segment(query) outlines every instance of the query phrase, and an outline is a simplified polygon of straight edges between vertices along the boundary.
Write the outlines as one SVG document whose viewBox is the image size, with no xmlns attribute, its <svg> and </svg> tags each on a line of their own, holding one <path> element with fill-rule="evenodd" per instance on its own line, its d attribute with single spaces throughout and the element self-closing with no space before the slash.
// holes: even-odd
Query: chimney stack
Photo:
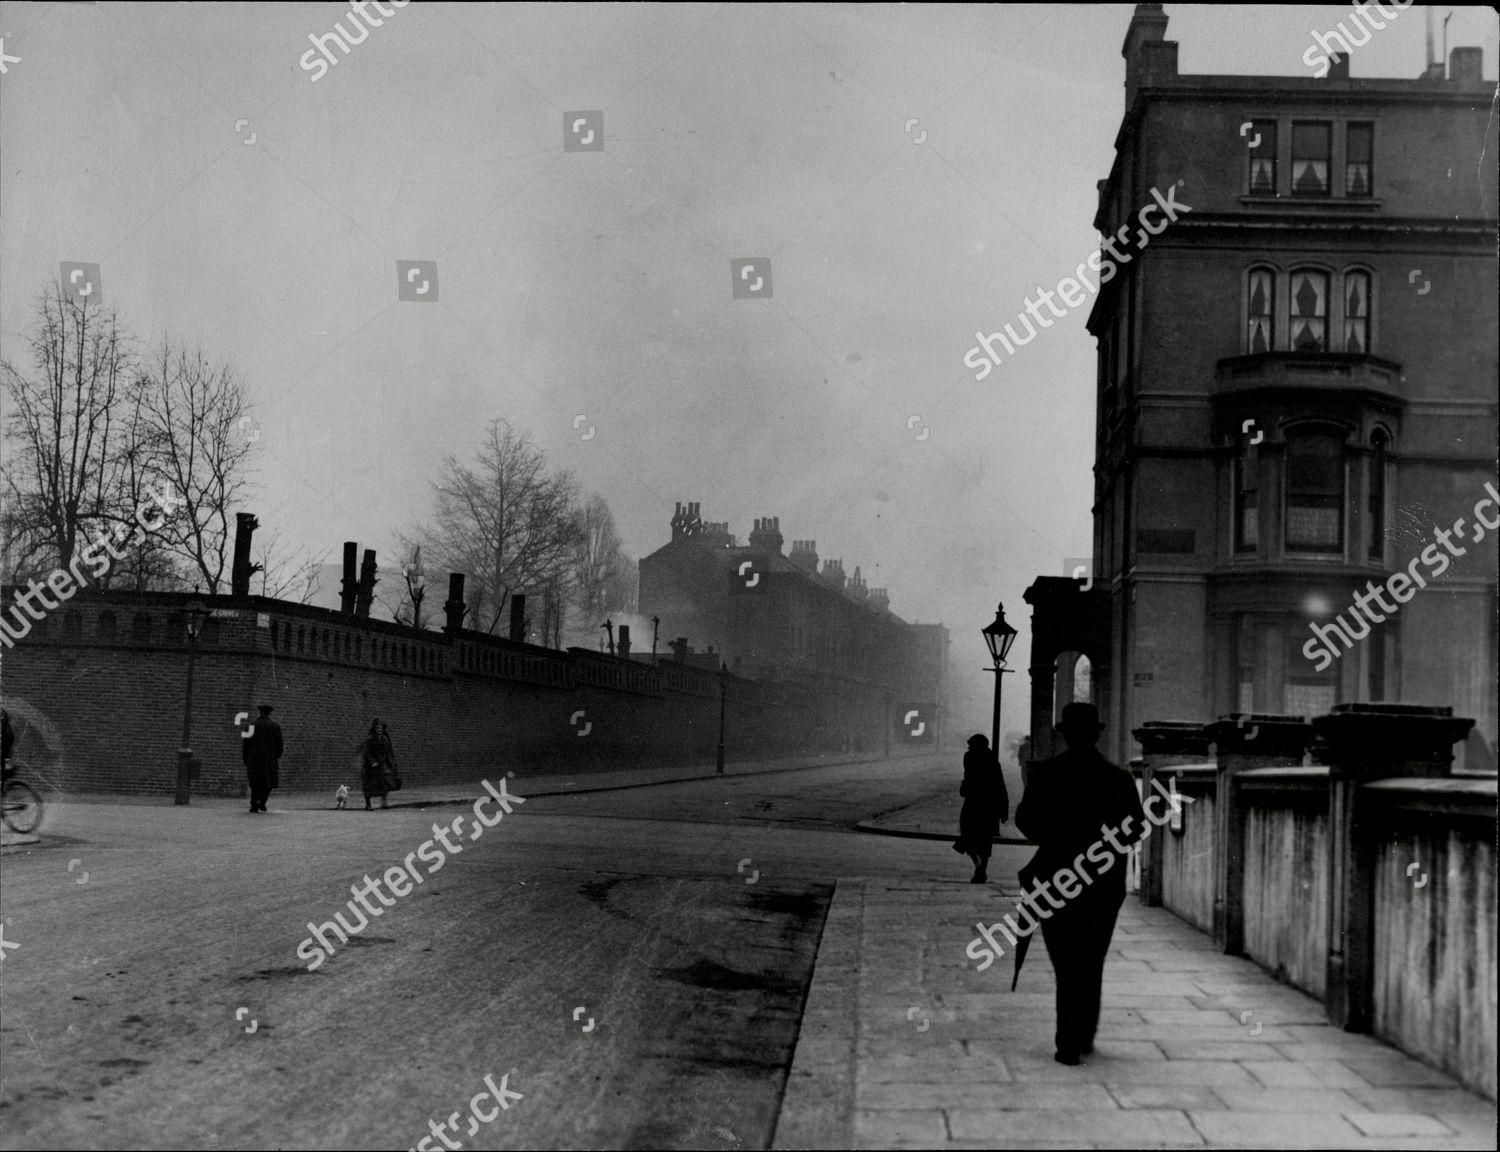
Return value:
<svg viewBox="0 0 1500 1152">
<path fill-rule="evenodd" d="M 1347 53 L 1333 52 L 1329 58 L 1329 69 L 1325 77 L 1326 81 L 1348 80 L 1350 76 L 1349 66 L 1350 58 Z"/>
<path fill-rule="evenodd" d="M 847 590 L 850 596 L 858 601 L 865 601 L 868 595 L 868 588 L 862 576 L 860 567 L 856 566 Z"/>
<path fill-rule="evenodd" d="M 815 540 L 794 540 L 789 557 L 791 562 L 811 573 L 816 574 L 818 569 L 818 559 Z"/>
<path fill-rule="evenodd" d="M 526 642 L 526 596 L 522 594 L 512 594 L 510 604 L 509 639 L 518 642 Z"/>
<path fill-rule="evenodd" d="M 620 657 L 628 659 L 630 655 L 631 642 L 629 625 L 621 624 L 618 628 L 617 653 Z"/>
<path fill-rule="evenodd" d="M 341 583 L 341 594 L 340 613 L 352 617 L 355 613 L 358 590 L 357 566 L 358 562 L 358 542 L 345 542 L 343 548 L 343 577 Z"/>
<path fill-rule="evenodd" d="M 231 587 L 231 594 L 236 597 L 247 597 L 250 593 L 250 582 L 253 574 L 261 569 L 261 565 L 251 563 L 250 557 L 253 532 L 259 527 L 259 522 L 252 513 L 236 513 L 236 532 L 233 559 Z"/>
<path fill-rule="evenodd" d="M 672 650 L 674 661 L 680 663 L 685 661 L 689 645 L 686 637 L 679 637 L 669 643 L 668 647 Z"/>
<path fill-rule="evenodd" d="M 872 588 L 869 592 L 869 603 L 879 611 L 884 612 L 889 612 L 889 601 L 888 588 Z"/>
<path fill-rule="evenodd" d="M 1479 47 L 1458 47 L 1451 50 L 1448 74 L 1448 79 L 1461 87 L 1481 87 L 1483 83 L 1482 76 L 1482 67 L 1483 49 Z"/>
<path fill-rule="evenodd" d="M 1126 62 L 1126 95 L 1125 104 L 1127 112 L 1133 106 L 1136 92 L 1143 84 L 1149 85 L 1159 72 L 1165 72 L 1167 67 L 1175 74 L 1177 43 L 1164 40 L 1169 18 L 1162 11 L 1162 4 L 1137 3 L 1121 50 Z M 1171 58 L 1158 60 L 1158 55 Z"/>
<path fill-rule="evenodd" d="M 448 597 L 444 604 L 445 620 L 444 632 L 455 633 L 463 629 L 463 623 L 467 610 L 464 600 L 465 576 L 460 573 L 450 573 Z"/>
<path fill-rule="evenodd" d="M 366 549 L 361 567 L 356 605 L 356 617 L 360 619 L 369 619 L 372 604 L 377 572 L 376 553 L 375 549 Z"/>
<path fill-rule="evenodd" d="M 750 547 L 780 554 L 784 540 L 779 529 L 779 518 L 762 518 L 755 521 L 755 526 L 749 537 Z"/>
<path fill-rule="evenodd" d="M 823 577 L 835 588 L 842 589 L 846 582 L 841 559 L 836 560 L 831 559 L 824 562 L 822 572 Z"/>
</svg>

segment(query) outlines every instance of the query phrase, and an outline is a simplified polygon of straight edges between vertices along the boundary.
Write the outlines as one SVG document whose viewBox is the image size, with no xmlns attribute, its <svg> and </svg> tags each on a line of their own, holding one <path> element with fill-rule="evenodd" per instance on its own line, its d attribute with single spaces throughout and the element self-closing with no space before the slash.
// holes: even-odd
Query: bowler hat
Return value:
<svg viewBox="0 0 1500 1152">
<path fill-rule="evenodd" d="M 982 734 L 975 734 L 968 738 L 967 743 L 969 747 L 988 746 L 988 737 Z"/>
<path fill-rule="evenodd" d="M 273 707 L 269 705 L 264 704 L 257 706 L 260 713 L 269 713 L 273 711 Z"/>
<path fill-rule="evenodd" d="M 1100 720 L 1098 710 L 1093 704 L 1082 702 L 1074 702 L 1064 706 L 1061 717 L 1054 726 L 1057 731 L 1064 732 L 1069 731 L 1091 733 L 1102 732 L 1105 726 Z"/>
</svg>

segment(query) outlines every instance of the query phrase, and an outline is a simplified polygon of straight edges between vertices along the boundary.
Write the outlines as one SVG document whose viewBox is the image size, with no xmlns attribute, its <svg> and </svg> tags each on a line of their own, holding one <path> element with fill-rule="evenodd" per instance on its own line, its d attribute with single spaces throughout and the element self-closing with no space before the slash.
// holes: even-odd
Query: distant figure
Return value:
<svg viewBox="0 0 1500 1152">
<path fill-rule="evenodd" d="M 283 752 L 283 739 L 281 727 L 269 717 L 273 706 L 259 705 L 259 713 L 250 735 L 242 739 L 242 758 L 246 768 L 250 792 L 250 813 L 265 813 L 270 791 L 279 786 L 279 760 Z"/>
<path fill-rule="evenodd" d="M 0 708 L 0 780 L 10 775 L 9 761 L 15 741 L 15 736 L 9 719 L 8 712 Z"/>
<path fill-rule="evenodd" d="M 970 883 L 984 883 L 987 879 L 987 865 L 999 827 L 1009 816 L 1008 794 L 1000 765 L 985 736 L 977 733 L 968 739 L 968 748 L 963 759 L 964 775 L 959 794 L 965 799 L 960 814 L 960 835 L 954 846 L 955 850 L 970 857 L 976 867 Z"/>
<path fill-rule="evenodd" d="M 381 721 L 379 729 L 386 765 L 387 784 L 390 791 L 400 790 L 401 786 L 400 775 L 387 725 Z"/>
<path fill-rule="evenodd" d="M 1068 746 L 1063 754 L 1035 764 L 1015 815 L 1018 828 L 1039 846 L 1037 853 L 1021 871 L 1022 889 L 1032 889 L 1040 882 L 1063 895 L 1061 906 L 1049 895 L 1039 908 L 1057 908 L 1043 916 L 1041 929 L 1056 975 L 1056 1061 L 1073 1066 L 1092 1051 L 1100 1010 L 1103 970 L 1117 915 L 1125 896 L 1125 852 L 1144 834 L 1145 816 L 1131 774 L 1104 759 L 1096 747 L 1104 726 L 1094 705 L 1079 702 L 1066 705 L 1056 729 Z M 1076 877 L 1063 885 L 1064 874 Z M 1094 867 L 1084 867 L 1085 857 Z"/>
<path fill-rule="evenodd" d="M 387 795 L 390 790 L 388 774 L 388 742 L 382 736 L 379 718 L 372 720 L 367 736 L 359 747 L 361 758 L 361 780 L 366 810 L 372 810 L 371 799 L 378 796 L 381 800 L 381 809 L 388 808 Z"/>
</svg>

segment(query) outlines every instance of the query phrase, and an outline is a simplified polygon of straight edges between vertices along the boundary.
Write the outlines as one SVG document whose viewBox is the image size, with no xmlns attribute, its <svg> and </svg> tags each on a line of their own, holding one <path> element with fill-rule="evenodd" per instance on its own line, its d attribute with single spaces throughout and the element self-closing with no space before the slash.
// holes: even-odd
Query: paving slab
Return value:
<svg viewBox="0 0 1500 1152">
<path fill-rule="evenodd" d="M 1128 896 L 1106 964 L 1101 1022 L 1094 1053 L 1074 1067 L 1053 1060 L 1055 985 L 1044 945 L 1031 947 L 1014 994 L 1009 949 L 983 972 L 966 950 L 979 924 L 997 920 L 994 887 L 852 878 L 838 882 L 817 961 L 804 1024 L 772 1148 L 1242 1147 L 1247 1148 L 1495 1148 L 1495 1106 L 1446 1075 L 1372 1037 L 1347 1033 L 1330 1024 L 1322 1004 L 1243 959 L 1220 954 L 1201 933 L 1161 908 L 1148 909 Z"/>
</svg>

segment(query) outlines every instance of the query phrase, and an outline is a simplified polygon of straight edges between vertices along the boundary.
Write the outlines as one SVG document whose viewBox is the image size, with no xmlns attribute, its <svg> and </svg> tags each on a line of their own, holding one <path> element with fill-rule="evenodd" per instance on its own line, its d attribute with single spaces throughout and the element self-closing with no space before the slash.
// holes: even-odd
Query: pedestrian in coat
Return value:
<svg viewBox="0 0 1500 1152">
<path fill-rule="evenodd" d="M 1045 905 L 1033 900 L 1038 909 L 1056 908 L 1042 913 L 1042 934 L 1056 974 L 1056 1061 L 1074 1066 L 1092 1052 L 1100 1011 L 1103 969 L 1119 909 L 1125 900 L 1125 855 L 1146 829 L 1145 815 L 1131 774 L 1105 759 L 1096 746 L 1104 727 L 1094 706 L 1086 703 L 1068 703 L 1056 728 L 1068 746 L 1065 753 L 1034 765 L 1015 819 L 1020 831 L 1039 846 L 1036 855 L 1021 871 L 1023 891 L 1041 884 L 1054 885 L 1065 897 L 1060 907 L 1050 895 Z M 1065 873 L 1078 879 L 1062 881 Z"/>
<path fill-rule="evenodd" d="M 270 791 L 279 786 L 279 760 L 283 752 L 283 736 L 281 728 L 269 715 L 274 709 L 269 705 L 259 705 L 259 713 L 251 733 L 242 739 L 242 758 L 246 768 L 250 794 L 250 813 L 265 813 Z"/>
<path fill-rule="evenodd" d="M 395 757 L 392 743 L 387 725 L 382 721 L 379 726 L 379 731 L 385 760 L 388 791 L 399 790 L 401 785 L 398 765 Z"/>
<path fill-rule="evenodd" d="M 964 774 L 959 793 L 964 800 L 960 815 L 960 835 L 954 846 L 955 851 L 968 855 L 976 868 L 970 883 L 984 883 L 987 879 L 987 866 L 999 825 L 1009 818 L 1008 793 L 999 763 L 984 734 L 975 734 L 969 738 L 963 761 Z"/>
<path fill-rule="evenodd" d="M 388 808 L 387 795 L 389 791 L 388 742 L 382 737 L 380 720 L 374 719 L 366 737 L 360 746 L 361 762 L 361 781 L 367 811 L 372 809 L 371 800 L 376 797 L 380 798 L 382 808 Z"/>
</svg>

